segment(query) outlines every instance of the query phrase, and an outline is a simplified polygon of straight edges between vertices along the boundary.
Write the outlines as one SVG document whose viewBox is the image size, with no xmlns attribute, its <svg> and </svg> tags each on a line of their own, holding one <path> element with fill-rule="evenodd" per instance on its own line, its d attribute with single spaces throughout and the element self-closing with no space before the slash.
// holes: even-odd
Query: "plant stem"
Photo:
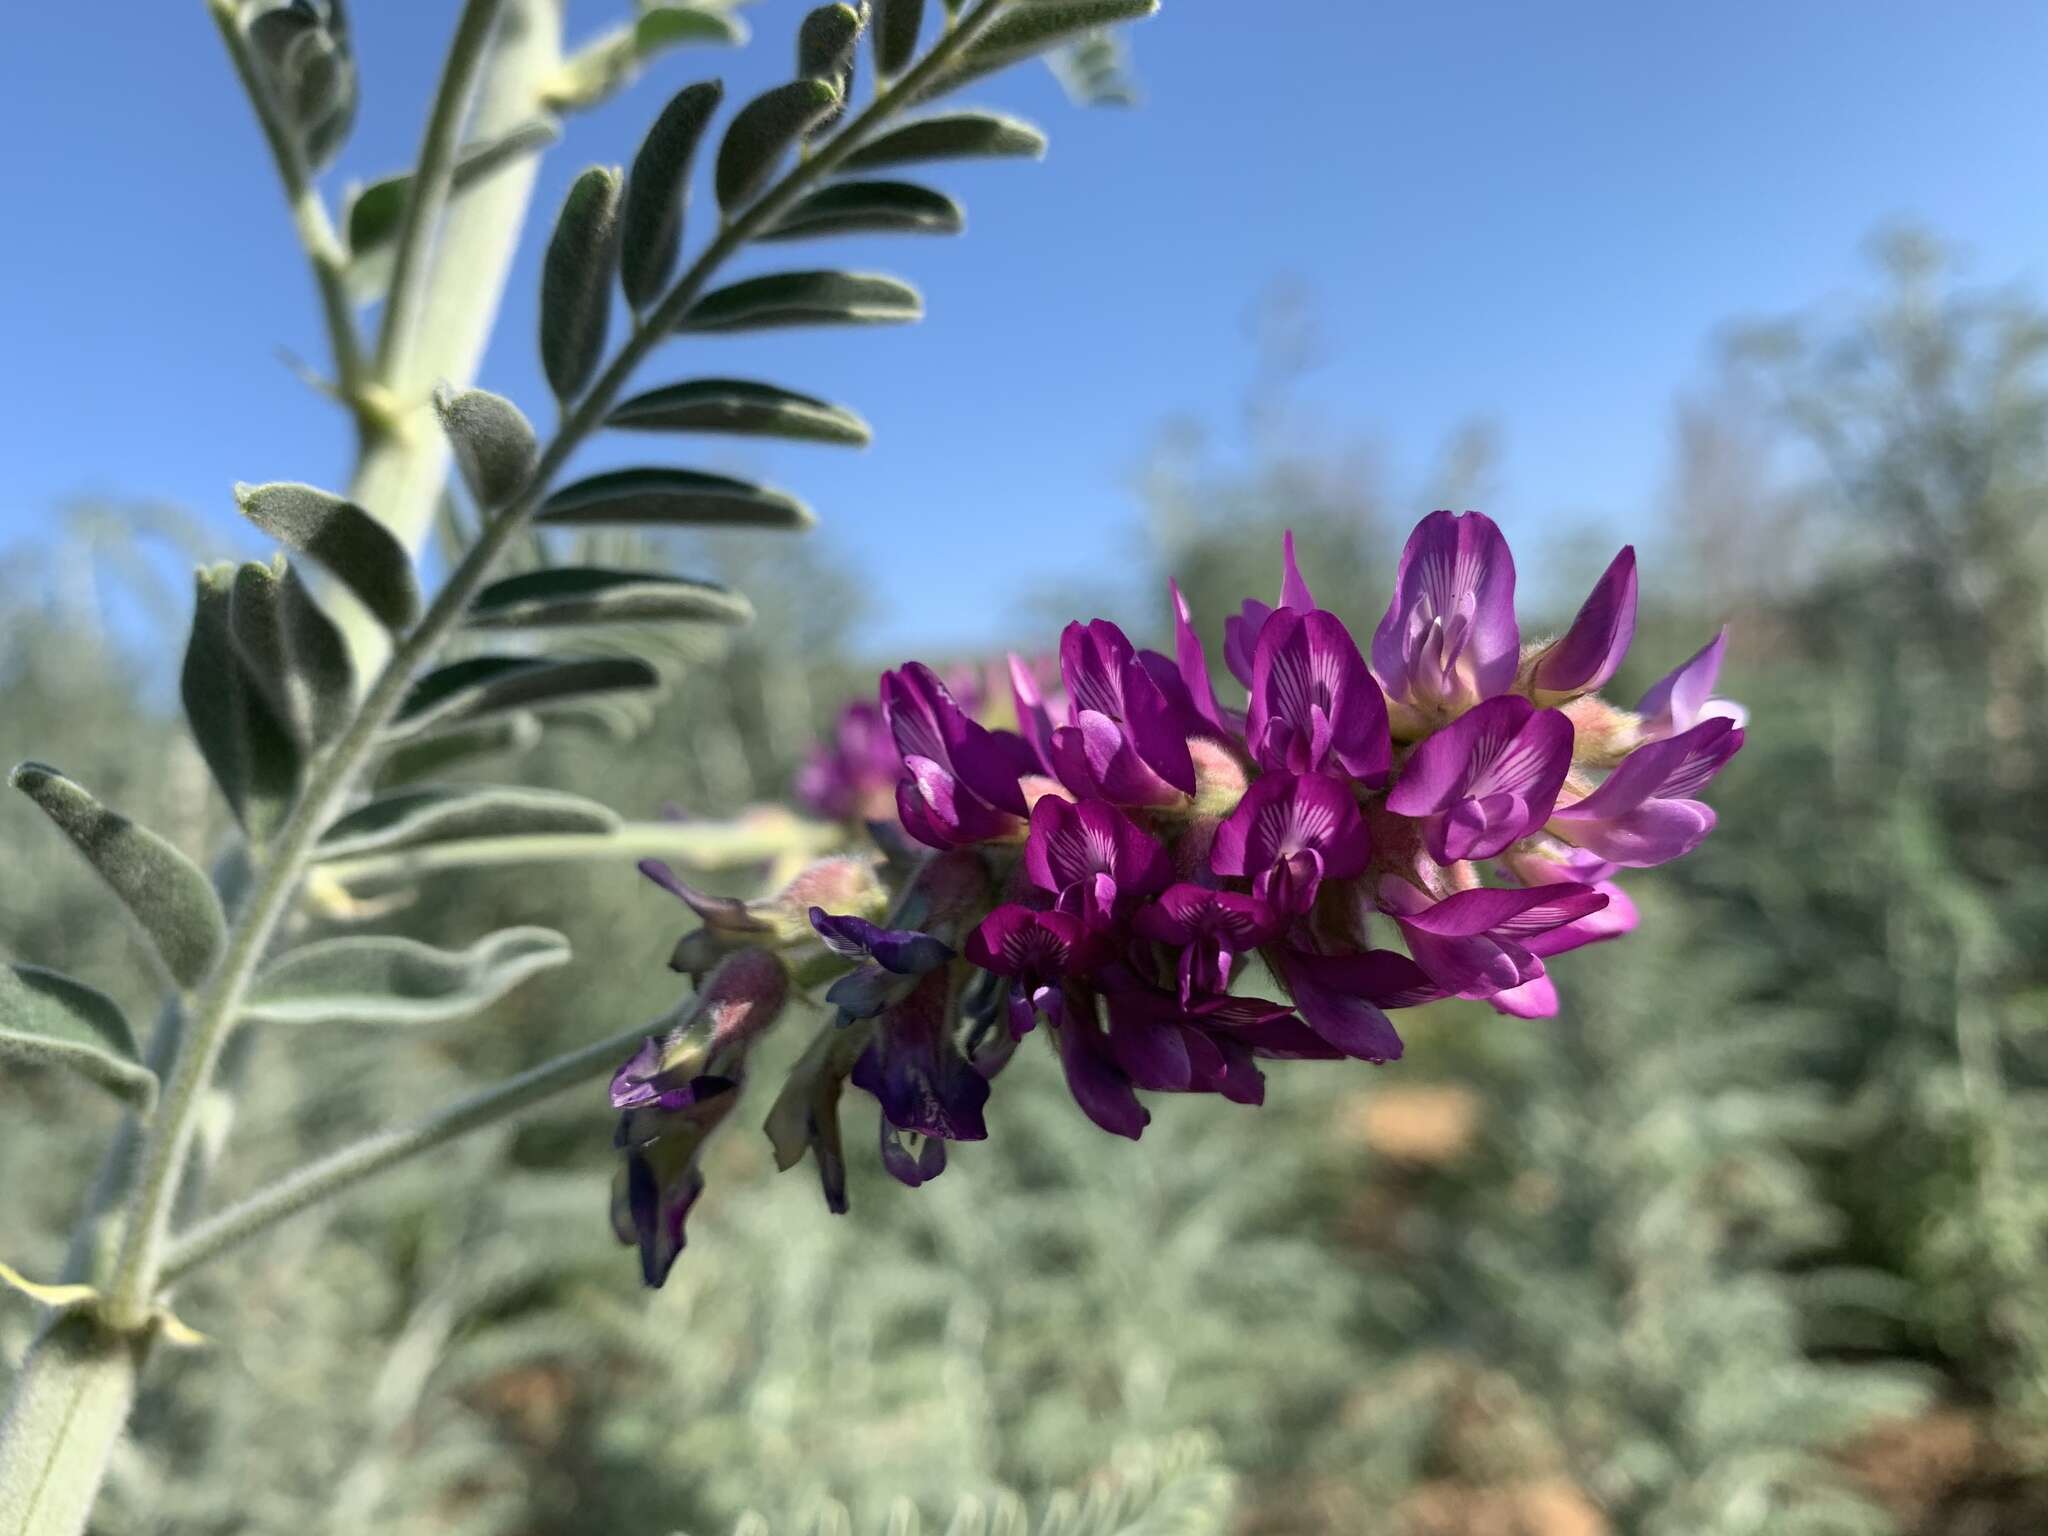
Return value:
<svg viewBox="0 0 2048 1536">
<path fill-rule="evenodd" d="M 178 1237 L 166 1255 L 161 1274 L 164 1283 L 172 1282 L 249 1238 L 383 1170 L 466 1133 L 509 1116 L 617 1066 L 650 1032 L 641 1026 L 567 1053 L 431 1114 L 412 1125 L 371 1135 L 296 1171 L 244 1201 L 202 1221 Z"/>
<path fill-rule="evenodd" d="M 580 402 L 567 413 L 520 494 L 489 524 L 381 671 L 347 728 L 314 766 L 233 928 L 221 960 L 193 1004 L 190 1023 L 145 1146 L 120 1255 L 108 1291 L 105 1314 L 115 1328 L 140 1329 L 149 1316 L 173 1193 L 194 1135 L 197 1109 L 256 968 L 297 890 L 320 832 L 339 807 L 421 666 L 436 654 L 458 625 L 500 554 L 523 530 L 573 450 L 599 426 L 614 400 L 652 348 L 671 333 L 725 260 L 849 154 L 870 129 L 910 100 L 991 22 L 1006 0 L 983 0 L 909 70 L 877 95 L 857 118 L 724 227 L 654 308 Z"/>
<path fill-rule="evenodd" d="M 284 189 L 297 234 L 310 263 L 330 339 L 337 384 L 342 398 L 360 418 L 363 411 L 364 361 L 345 279 L 347 256 L 289 125 L 284 121 L 244 33 L 235 0 L 208 0 L 207 8 L 216 25 L 269 148 Z"/>
<path fill-rule="evenodd" d="M 395 246 L 394 260 L 374 365 L 375 379 L 388 389 L 396 389 L 404 379 L 426 293 L 421 274 L 450 195 L 463 125 L 475 97 L 503 0 L 466 0 L 432 105 Z"/>
<path fill-rule="evenodd" d="M 385 853 L 371 852 L 324 861 L 318 867 L 322 875 L 345 885 L 386 883 L 449 869 L 669 856 L 698 869 L 724 869 L 796 855 L 822 854 L 843 843 L 839 828 L 778 812 L 729 822 L 630 822 L 610 831 L 589 833 L 522 834 L 457 840 Z"/>
<path fill-rule="evenodd" d="M 130 1412 L 147 1339 L 121 1337 L 101 1328 L 83 1311 L 73 1311 L 55 1319 L 31 1346 L 0 1429 L 0 1536 L 55 1536 L 84 1530 L 110 1455 Z"/>
</svg>

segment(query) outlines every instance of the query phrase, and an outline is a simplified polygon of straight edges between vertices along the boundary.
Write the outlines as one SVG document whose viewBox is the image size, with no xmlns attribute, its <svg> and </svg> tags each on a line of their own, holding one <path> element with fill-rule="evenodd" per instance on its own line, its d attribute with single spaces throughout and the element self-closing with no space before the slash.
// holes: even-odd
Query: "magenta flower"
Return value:
<svg viewBox="0 0 2048 1536">
<path fill-rule="evenodd" d="M 1395 596 L 1372 641 L 1372 669 L 1389 697 L 1427 717 L 1463 709 L 1512 687 L 1519 664 L 1519 630 L 1514 611 L 1515 568 L 1506 541 L 1495 524 L 1481 513 L 1436 511 L 1416 525 L 1397 567 Z"/>
<path fill-rule="evenodd" d="M 1574 733 L 1570 719 L 1555 709 L 1540 710 L 1519 695 L 1503 695 L 1484 701 L 1426 737 L 1413 751 L 1386 802 L 1387 810 L 1420 821 L 1426 848 L 1439 865 L 1492 857 L 1544 825 L 1571 768 Z"/>
<path fill-rule="evenodd" d="M 1635 749 L 1591 795 L 1553 811 L 1550 822 L 1552 833 L 1612 864 L 1627 867 L 1652 867 L 1692 852 L 1717 822 L 1712 808 L 1690 797 L 1705 787 L 1741 747 L 1745 732 L 1729 717 L 1710 717 L 1683 733 Z"/>
<path fill-rule="evenodd" d="M 1217 700 L 1202 643 L 1194 627 L 1191 610 L 1177 583 L 1169 581 L 1175 623 L 1175 658 L 1177 670 L 1193 711 L 1202 724 L 1224 740 L 1234 740 L 1244 734 L 1243 713 L 1225 709 Z"/>
<path fill-rule="evenodd" d="M 1070 978 L 1082 976 L 1092 967 L 1096 952 L 1083 921 L 1067 912 L 1041 912 L 1015 903 L 997 907 L 966 940 L 966 957 L 979 968 L 1010 980 L 1009 1019 L 1012 1037 L 1020 1037 L 1031 1030 L 1040 1016 L 1056 1017 L 1061 1009 L 1063 984 Z"/>
<path fill-rule="evenodd" d="M 1025 850 L 1025 868 L 1033 884 L 1052 895 L 1059 910 L 1081 916 L 1091 930 L 1107 930 L 1143 898 L 1164 889 L 1172 875 L 1165 848 L 1116 807 L 1101 801 L 1069 802 L 1052 793 L 1040 798 L 1033 808 Z"/>
<path fill-rule="evenodd" d="M 1087 625 L 1069 624 L 1061 637 L 1061 673 L 1069 701 L 1069 721 L 1050 730 L 1047 765 L 1074 795 L 1125 805 L 1163 805 L 1194 793 L 1196 785 L 1193 762 L 1186 740 L 1191 702 L 1176 698 L 1162 686 L 1162 676 L 1178 680 L 1177 669 L 1160 656 L 1161 671 L 1148 667 L 1118 627 L 1099 619 Z"/>
<path fill-rule="evenodd" d="M 1466 889 L 1434 902 L 1408 880 L 1389 875 L 1380 884 L 1380 906 L 1396 920 L 1415 962 L 1446 995 L 1483 999 L 1527 984 L 1544 974 L 1541 960 L 1525 941 L 1557 929 L 1607 905 L 1608 897 L 1598 890 L 1569 882 L 1516 890 L 1484 888 Z"/>
<path fill-rule="evenodd" d="M 1261 769 L 1302 774 L 1332 767 L 1375 789 L 1384 783 L 1392 765 L 1386 701 L 1344 623 L 1328 612 L 1283 607 L 1269 616 L 1256 641 L 1246 738 Z"/>
<path fill-rule="evenodd" d="M 1624 659 L 1634 634 L 1638 596 L 1636 558 L 1633 546 L 1624 546 L 1597 582 L 1566 633 L 1543 653 L 1533 675 L 1533 687 L 1541 694 L 1567 698 L 1596 690 L 1612 678 Z"/>
<path fill-rule="evenodd" d="M 1236 960 L 1275 938 L 1283 926 L 1283 917 L 1265 902 L 1247 894 L 1182 883 L 1165 890 L 1154 903 L 1138 910 L 1131 925 L 1138 936 L 1180 951 L 1176 967 L 1180 1003 L 1186 1008 L 1198 997 L 1226 994 Z"/>
<path fill-rule="evenodd" d="M 882 677 L 881 706 L 905 771 L 897 786 L 897 811 L 905 829 L 922 842 L 941 849 L 1011 837 L 1020 831 L 1027 805 L 1018 779 L 1032 768 L 1029 750 L 1017 736 L 985 729 L 965 713 L 930 669 L 914 662 Z"/>
<path fill-rule="evenodd" d="M 1444 994 L 1416 963 L 1392 951 L 1372 950 L 1346 955 L 1322 955 L 1290 950 L 1279 952 L 1277 966 L 1308 1029 L 1343 1055 L 1380 1064 L 1400 1058 L 1404 1044 L 1386 1014 L 1387 1009 L 1411 1006 L 1440 997 Z"/>
<path fill-rule="evenodd" d="M 1323 776 L 1273 773 L 1259 779 L 1235 811 L 1217 828 L 1210 854 L 1210 866 L 1218 875 L 1250 878 L 1253 895 L 1285 915 L 1304 915 L 1313 904 L 1321 881 L 1350 879 L 1364 872 L 1371 850 L 1370 837 L 1349 787 Z"/>
<path fill-rule="evenodd" d="M 1727 636 L 1725 627 L 1702 649 L 1646 692 L 1636 708 L 1641 718 L 1640 739 L 1648 743 L 1686 732 L 1701 722 L 1722 717 L 1739 726 L 1746 725 L 1747 711 L 1740 705 L 1711 695 L 1724 658 Z"/>
</svg>

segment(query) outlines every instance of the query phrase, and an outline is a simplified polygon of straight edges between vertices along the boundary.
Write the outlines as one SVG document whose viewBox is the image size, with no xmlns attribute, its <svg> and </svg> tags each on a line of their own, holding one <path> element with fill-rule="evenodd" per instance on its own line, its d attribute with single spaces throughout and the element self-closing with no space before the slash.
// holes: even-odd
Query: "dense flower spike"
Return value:
<svg viewBox="0 0 2048 1536">
<path fill-rule="evenodd" d="M 1523 649 L 1514 608 L 1515 565 L 1499 529 L 1482 514 L 1435 512 L 1414 529 L 1369 651 L 1315 597 L 1287 537 L 1277 606 L 1250 597 L 1223 624 L 1222 660 L 1245 691 L 1242 703 L 1220 697 L 1192 607 L 1171 587 L 1172 655 L 1142 649 L 1106 620 L 1066 626 L 1056 669 L 1009 658 L 1016 731 L 995 728 L 917 662 L 883 676 L 879 704 L 855 708 L 804 777 L 814 807 L 841 818 L 881 801 L 877 740 L 886 733 L 901 832 L 935 854 L 885 840 L 885 864 L 809 872 L 774 902 L 745 905 L 700 895 L 661 867 L 647 870 L 703 919 L 692 954 L 762 946 L 784 955 L 834 1010 L 768 1115 L 778 1164 L 814 1157 L 829 1209 L 847 1208 L 838 1106 L 848 1081 L 875 1098 L 882 1166 L 913 1187 L 944 1171 L 951 1143 L 983 1138 L 992 1080 L 1028 1036 L 1049 1036 L 1079 1110 L 1109 1133 L 1137 1138 L 1149 1122 L 1145 1093 L 1206 1093 L 1247 1105 L 1263 1102 L 1262 1060 L 1398 1060 L 1404 1045 L 1391 1014 L 1444 998 L 1483 1000 L 1502 1015 L 1541 1019 L 1561 1006 L 1549 960 L 1632 931 L 1639 915 L 1615 876 L 1688 853 L 1715 825 L 1699 794 L 1743 745 L 1743 711 L 1712 695 L 1726 639 L 1718 637 L 1626 711 L 1599 698 L 1633 639 L 1639 590 L 1634 549 L 1620 550 L 1563 634 Z M 671 1037 L 635 1054 L 613 1088 L 632 1162 L 621 1186 L 621 1215 L 658 1283 L 701 1186 L 695 1148 L 733 1101 L 739 1058 Z M 1238 989 L 1259 976 L 1278 998 Z"/>
</svg>

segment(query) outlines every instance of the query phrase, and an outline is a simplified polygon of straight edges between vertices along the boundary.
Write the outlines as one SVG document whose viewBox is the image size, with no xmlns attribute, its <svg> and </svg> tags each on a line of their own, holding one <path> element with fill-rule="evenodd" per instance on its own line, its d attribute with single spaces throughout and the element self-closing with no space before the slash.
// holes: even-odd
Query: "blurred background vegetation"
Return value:
<svg viewBox="0 0 2048 1536">
<path fill-rule="evenodd" d="M 1406 1062 L 1274 1070 L 1264 1109 L 1163 1100 L 1142 1144 L 1113 1143 L 1072 1108 L 1045 1053 L 1024 1051 L 991 1108 L 992 1138 L 923 1191 L 899 1189 L 856 1154 L 851 1218 L 828 1219 L 809 1177 L 776 1178 L 762 1137 L 726 1136 L 668 1289 L 646 1294 L 606 1227 L 610 1116 L 596 1087 L 284 1229 L 212 1270 L 179 1303 L 196 1327 L 232 1316 L 204 1369 L 157 1374 L 96 1526 L 108 1532 L 723 1533 L 753 1509 L 776 1531 L 912 1530 L 1021 1531 L 1011 1499 L 1124 1501 L 1100 1530 L 1428 1536 L 2030 1535 L 2048 1526 L 2048 532 L 2048 315 L 2033 296 L 1963 287 L 1924 236 L 1886 237 L 1860 303 L 1734 334 L 1696 394 L 1676 404 L 1668 504 L 1634 533 L 1649 585 L 1623 700 L 1731 622 L 1730 693 L 1753 708 L 1749 746 L 1715 787 L 1722 827 L 1694 859 L 1636 880 L 1642 930 L 1561 962 L 1565 1014 L 1530 1024 L 1455 1003 L 1408 1016 Z M 1369 446 L 1290 411 L 1285 384 L 1316 361 L 1314 305 L 1283 292 L 1257 312 L 1264 363 L 1241 422 L 1165 424 L 1144 460 L 1128 583 L 1018 600 L 1019 637 L 1092 608 L 1159 639 L 1171 571 L 1209 624 L 1276 579 L 1279 530 L 1296 528 L 1320 599 L 1370 628 L 1406 526 L 1431 505 L 1486 505 L 1495 491 L 1483 425 L 1449 443 L 1433 484 L 1386 485 Z M 437 876 L 386 925 L 450 943 L 528 920 L 563 927 L 580 957 L 471 1025 L 432 1036 L 246 1034 L 236 1110 L 209 1127 L 246 1181 L 670 1004 L 680 908 L 625 867 Z M 97 506 L 78 509 L 0 585 L 0 747 L 50 758 L 188 848 L 218 844 L 223 816 L 175 716 L 169 659 L 136 614 L 181 615 L 195 533 L 173 510 Z M 648 815 L 665 802 L 719 816 L 783 794 L 809 737 L 890 658 L 858 654 L 861 566 L 827 545 L 691 549 L 755 597 L 761 622 L 719 650 L 677 647 L 662 707 L 528 747 L 517 774 Z M 68 1080 L 13 1067 L 0 1080 L 0 1258 L 50 1273 L 113 1110 Z M 17 957 L 74 971 L 141 1009 L 139 957 L 28 803 L 0 802 L 0 931 Z M 1533 592 L 1574 593 L 1610 551 L 1563 528 L 1524 556 Z M 16 1358 L 33 1319 L 0 1307 L 0 1347 Z"/>
</svg>

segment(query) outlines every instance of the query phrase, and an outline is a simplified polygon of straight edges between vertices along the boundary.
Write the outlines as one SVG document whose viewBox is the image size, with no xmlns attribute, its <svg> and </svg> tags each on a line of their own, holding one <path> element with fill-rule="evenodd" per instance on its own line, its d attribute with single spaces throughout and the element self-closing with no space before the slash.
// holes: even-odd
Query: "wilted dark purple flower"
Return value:
<svg viewBox="0 0 2048 1536">
<path fill-rule="evenodd" d="M 852 1069 L 851 1082 L 875 1096 L 887 1121 L 898 1129 L 947 1140 L 978 1140 L 987 1137 L 982 1111 L 989 1094 L 988 1082 L 971 1067 L 953 1037 L 948 1007 L 950 986 L 947 971 L 941 968 L 923 976 L 909 994 L 879 1014 L 871 1041 Z"/>
</svg>

